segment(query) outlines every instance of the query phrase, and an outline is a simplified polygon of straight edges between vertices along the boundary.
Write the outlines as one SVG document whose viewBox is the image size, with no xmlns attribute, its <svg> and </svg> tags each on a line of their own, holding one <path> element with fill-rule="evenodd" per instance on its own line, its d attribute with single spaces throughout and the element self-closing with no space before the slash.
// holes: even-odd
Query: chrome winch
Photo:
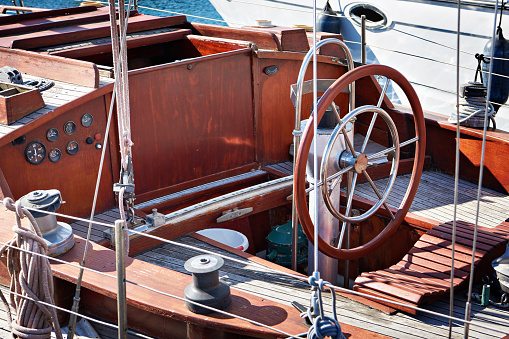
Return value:
<svg viewBox="0 0 509 339">
<path fill-rule="evenodd" d="M 70 250 L 74 245 L 74 239 L 71 226 L 63 222 L 57 221 L 55 214 L 44 213 L 46 212 L 55 213 L 63 202 L 60 191 L 54 189 L 50 190 L 39 190 L 31 192 L 20 199 L 20 203 L 23 207 L 28 208 L 35 219 L 45 240 L 48 247 L 48 256 L 58 256 Z"/>
</svg>

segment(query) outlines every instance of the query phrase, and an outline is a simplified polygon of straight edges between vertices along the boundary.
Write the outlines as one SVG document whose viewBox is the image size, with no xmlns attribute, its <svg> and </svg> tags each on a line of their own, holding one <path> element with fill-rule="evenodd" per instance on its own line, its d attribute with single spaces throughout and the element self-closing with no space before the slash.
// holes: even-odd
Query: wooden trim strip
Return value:
<svg viewBox="0 0 509 339">
<path fill-rule="evenodd" d="M 178 29 L 174 31 L 143 36 L 141 37 L 129 38 L 126 40 L 128 49 L 168 42 L 179 40 L 191 33 L 191 30 L 183 29 Z M 49 54 L 68 58 L 80 58 L 105 53 L 111 53 L 111 42 L 88 46 L 80 47 L 58 51 L 53 52 L 49 52 Z"/>
<path fill-rule="evenodd" d="M 254 42 L 258 47 L 263 49 L 280 50 L 277 37 L 273 33 L 254 30 L 247 28 L 238 29 L 238 28 L 197 23 L 192 23 L 191 25 L 194 30 L 200 35 L 221 38 L 231 39 Z"/>
<path fill-rule="evenodd" d="M 33 8 L 29 7 L 17 7 L 16 5 L 15 9 L 24 11 L 33 10 L 38 10 L 34 12 L 15 15 L 4 16 L 0 17 L 0 25 L 3 25 L 13 23 L 20 22 L 28 20 L 58 16 L 68 15 L 77 13 L 92 12 L 98 9 L 94 6 L 88 6 L 74 7 L 58 9 L 50 10 Z M 0 13 L 5 13 L 5 10 L 13 9 L 13 6 L 0 6 Z"/>
<path fill-rule="evenodd" d="M 190 59 L 186 59 L 176 62 L 169 63 L 156 65 L 134 70 L 130 71 L 129 74 L 131 76 L 147 73 L 155 71 L 159 71 L 172 68 L 181 67 L 184 65 L 193 64 L 203 61 L 207 61 L 216 59 L 220 59 L 240 55 L 245 55 L 251 57 L 252 51 L 250 48 L 243 48 L 243 49 L 228 51 L 220 53 L 202 56 Z"/>
<path fill-rule="evenodd" d="M 110 36 L 110 27 L 109 22 L 98 23 L 78 26 L 71 28 L 67 27 L 48 31 L 43 31 L 32 34 L 28 34 L 26 37 L 8 38 L 13 39 L 10 44 L 11 48 L 26 49 L 35 49 L 55 45 L 105 37 Z M 135 16 L 130 19 L 127 31 L 129 33 L 179 25 L 187 21 L 186 16 L 180 15 L 181 16 L 165 17 Z"/>
<path fill-rule="evenodd" d="M 29 51 L 6 49 L 1 48 L 0 51 L 0 64 L 4 65 L 8 65 L 19 70 L 20 72 L 29 74 L 35 76 L 69 83 L 89 87 L 97 88 L 99 85 L 99 72 L 97 66 L 93 63 L 79 60 L 75 60 L 53 56 L 45 55 Z"/>
<path fill-rule="evenodd" d="M 102 11 L 97 11 L 95 12 L 89 12 L 74 14 L 70 18 L 58 17 L 45 20 L 41 20 L 36 22 L 16 22 L 11 24 L 0 26 L 0 36 L 17 35 L 25 33 L 53 29 L 60 27 L 70 26 L 74 26 L 109 20 L 109 14 Z"/>
</svg>

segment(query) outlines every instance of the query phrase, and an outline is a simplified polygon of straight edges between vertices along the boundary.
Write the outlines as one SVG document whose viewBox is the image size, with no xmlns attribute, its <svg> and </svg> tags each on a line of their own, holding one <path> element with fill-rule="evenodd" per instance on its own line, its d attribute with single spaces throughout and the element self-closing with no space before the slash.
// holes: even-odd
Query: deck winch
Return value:
<svg viewBox="0 0 509 339">
<path fill-rule="evenodd" d="M 225 309 L 231 304 L 230 287 L 219 280 L 219 269 L 224 265 L 224 261 L 220 256 L 206 254 L 193 257 L 186 261 L 184 268 L 193 275 L 193 282 L 186 287 L 184 293 L 186 299 L 204 305 L 221 310 Z M 193 313 L 204 314 L 212 313 L 214 311 L 207 308 L 201 307 L 193 303 L 186 302 L 186 305 Z"/>
<path fill-rule="evenodd" d="M 459 121 L 461 126 L 477 128 L 482 128 L 484 125 L 485 116 L 487 89 L 483 84 L 475 81 L 462 84 L 460 88 L 459 111 Z M 493 128 L 497 128 L 494 119 L 496 112 L 492 104 L 488 102 L 488 109 L 487 114 L 492 123 Z M 457 122 L 457 112 L 452 112 L 449 122 L 456 124 Z"/>
<path fill-rule="evenodd" d="M 50 190 L 39 190 L 31 192 L 20 199 L 20 203 L 23 207 L 28 208 L 37 222 L 39 227 L 48 247 L 48 256 L 57 256 L 70 250 L 74 245 L 74 239 L 71 226 L 66 223 L 57 221 L 56 216 L 44 212 L 56 212 L 62 203 L 61 193 L 57 190 L 54 189 Z"/>
<path fill-rule="evenodd" d="M 292 225 L 291 220 L 282 225 L 275 226 L 272 232 L 268 234 L 267 241 L 268 245 L 267 250 L 267 259 L 280 265 L 290 267 L 292 257 L 291 253 L 292 239 Z M 298 229 L 297 258 L 297 264 L 307 263 L 307 239 L 304 234 L 300 225 L 299 224 Z"/>
</svg>

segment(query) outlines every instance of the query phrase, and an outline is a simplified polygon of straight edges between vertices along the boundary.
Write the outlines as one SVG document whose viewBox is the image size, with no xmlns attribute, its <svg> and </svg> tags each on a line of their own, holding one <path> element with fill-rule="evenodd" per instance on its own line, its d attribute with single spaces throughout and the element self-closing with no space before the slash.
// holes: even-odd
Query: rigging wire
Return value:
<svg viewBox="0 0 509 339">
<path fill-rule="evenodd" d="M 449 314 L 452 317 L 454 310 L 454 292 L 455 252 L 457 223 L 456 219 L 457 215 L 458 200 L 459 190 L 458 191 L 459 183 L 460 147 L 460 123 L 458 123 L 456 127 L 456 143 L 455 162 L 454 199 L 453 216 L 452 235 L 451 262 L 450 281 Z M 456 60 L 456 113 L 457 117 L 456 121 L 460 121 L 460 107 L 459 102 L 460 80 L 459 72 L 460 66 L 460 40 L 461 6 L 461 1 L 458 0 L 457 8 L 458 12 L 457 17 L 457 37 Z M 453 323 L 452 319 L 449 319 L 449 339 L 452 339 L 452 333 Z"/>
<path fill-rule="evenodd" d="M 81 266 L 85 267 L 89 246 L 93 220 L 95 212 L 102 173 L 107 146 L 113 109 L 115 102 L 115 94 L 119 80 L 118 76 L 119 63 L 115 63 L 114 68 L 115 79 L 107 122 L 104 140 L 104 146 L 101 153 L 101 156 L 96 183 L 89 224 L 87 233 L 86 244 L 83 255 Z M 77 282 L 75 295 L 73 303 L 73 310 L 77 312 L 79 304 L 81 284 L 83 277 L 83 269 L 81 268 L 80 269 Z M 76 320 L 76 316 L 71 316 L 69 332 L 69 338 L 72 339 L 74 335 L 75 326 Z M 125 40 L 126 38 L 129 14 L 125 19 L 124 31 L 122 33 L 122 39 Z M 116 40 L 112 38 L 112 43 Z M 120 48 L 124 48 L 124 43 Z M 116 12 L 114 8 L 112 12 Z"/>
<path fill-rule="evenodd" d="M 250 260 L 247 258 L 241 260 L 218 253 L 201 248 L 186 244 L 180 243 L 137 231 L 131 230 L 132 233 L 139 234 L 140 236 L 144 236 L 166 243 L 206 253 L 217 255 L 231 261 L 240 263 L 244 265 L 247 261 L 254 266 L 260 267 L 271 271 L 297 280 L 301 282 L 307 282 L 308 278 L 294 274 L 277 270 L 272 268 Z M 383 302 L 386 302 L 395 305 L 403 306 L 422 312 L 448 319 L 465 323 L 482 328 L 490 329 L 489 327 L 485 326 L 458 318 L 445 315 L 440 313 L 417 307 L 411 306 L 405 304 L 382 298 L 376 297 L 359 292 L 347 289 L 327 283 L 327 286 L 331 286 L 337 290 L 347 294 L 351 294 L 366 297 Z M 36 255 L 42 256 L 61 263 L 79 268 L 83 268 L 77 264 L 64 261 L 60 259 L 43 255 L 38 253 L 33 253 Z M 116 277 L 112 275 L 86 267 L 82 269 L 116 279 Z M 509 322 L 500 321 L 499 324 L 508 326 Z M 10 245 L 0 242 L 0 245 Z M 74 218 L 70 216 L 61 215 L 70 218 Z M 46 212 L 49 214 L 55 214 L 57 213 Z M 106 226 L 115 227 L 112 225 L 108 225 Z M 144 287 L 141 284 L 140 287 Z"/>
<path fill-rule="evenodd" d="M 481 325 L 481 324 L 455 317 L 450 317 L 444 314 L 413 306 L 401 303 L 391 300 L 373 296 L 334 285 L 329 283 L 325 283 L 326 286 L 334 288 L 334 289 L 347 294 L 351 294 L 364 297 L 368 297 L 375 300 L 405 307 L 429 314 L 463 323 L 468 323 L 479 328 L 492 329 L 491 327 Z M 247 260 L 251 264 L 262 267 L 274 272 L 297 280 L 301 282 L 307 282 L 308 278 L 294 274 L 273 269 L 273 268 L 261 265 L 246 258 L 244 261 L 200 248 L 185 244 L 178 243 L 154 236 L 150 237 L 165 242 L 207 253 L 212 253 L 232 261 L 241 263 L 245 265 Z M 33 253 L 35 255 L 48 258 L 57 262 L 79 268 L 81 266 L 63 260 L 38 253 Z M 84 266 L 84 269 L 90 272 L 96 273 L 116 280 L 116 276 L 90 268 Z M 56 307 L 57 309 L 81 316 L 80 314 L 72 311 Z M 498 324 L 502 325 L 509 326 L 509 322 L 500 321 Z M 0 242 L 0 245 L 5 245 L 9 247 L 13 247 L 11 245 Z M 159 293 L 159 291 L 149 288 L 154 292 Z M 141 235 L 147 235 L 140 232 L 135 232 Z M 146 286 L 137 284 L 140 287 L 145 288 Z M 31 252 L 22 248 L 21 251 Z M 129 280 L 125 282 L 132 283 Z M 101 321 L 97 320 L 97 322 L 102 323 Z M 91 319 L 87 318 L 87 320 L 95 320 Z M 480 319 L 477 321 L 485 321 Z"/>
<path fill-rule="evenodd" d="M 488 116 L 490 93 L 492 85 L 492 74 L 493 62 L 490 62 L 489 69 L 487 89 L 487 94 L 485 110 L 481 157 L 478 184 L 476 214 L 474 232 L 472 252 L 470 273 L 468 294 L 467 295 L 467 301 L 465 309 L 465 319 L 470 321 L 471 313 L 471 303 L 474 273 L 475 267 L 475 256 L 477 244 L 478 228 L 480 208 L 481 195 L 484 170 L 484 165 L 486 146 L 488 122 Z M 500 1 L 496 0 L 496 4 L 494 12 L 494 18 L 492 40 L 494 42 L 497 28 L 497 13 L 499 2 Z M 469 332 L 469 325 L 465 324 L 464 338 L 468 338 Z M 492 42 L 490 55 L 493 55 L 495 43 Z M 500 17 L 500 25 L 502 18 L 502 14 Z"/>
</svg>

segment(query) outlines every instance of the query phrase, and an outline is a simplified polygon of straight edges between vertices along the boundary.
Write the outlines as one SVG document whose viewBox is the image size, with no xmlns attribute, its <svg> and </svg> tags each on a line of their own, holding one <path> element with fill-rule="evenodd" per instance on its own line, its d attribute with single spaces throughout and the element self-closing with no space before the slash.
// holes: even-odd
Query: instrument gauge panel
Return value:
<svg viewBox="0 0 509 339">
<path fill-rule="evenodd" d="M 47 130 L 46 135 L 47 140 L 51 142 L 55 142 L 59 137 L 59 133 L 58 129 L 54 128 L 51 128 Z"/>
<path fill-rule="evenodd" d="M 61 152 L 58 148 L 54 148 L 50 150 L 48 154 L 48 157 L 51 162 L 58 162 L 61 158 L 62 154 Z"/>
<path fill-rule="evenodd" d="M 76 130 L 76 125 L 73 121 L 69 121 L 64 124 L 64 132 L 68 135 L 72 135 Z"/>
<path fill-rule="evenodd" d="M 42 142 L 38 141 L 32 141 L 26 146 L 25 151 L 25 155 L 28 162 L 35 165 L 39 164 L 45 159 L 46 155 L 46 148 L 44 144 Z"/>
<path fill-rule="evenodd" d="M 93 116 L 91 114 L 87 113 L 85 113 L 81 118 L 81 124 L 85 127 L 90 127 L 92 125 L 93 121 Z"/>
<path fill-rule="evenodd" d="M 74 155 L 78 153 L 79 149 L 79 145 L 77 141 L 71 141 L 67 144 L 66 149 L 67 153 L 71 155 Z"/>
</svg>

